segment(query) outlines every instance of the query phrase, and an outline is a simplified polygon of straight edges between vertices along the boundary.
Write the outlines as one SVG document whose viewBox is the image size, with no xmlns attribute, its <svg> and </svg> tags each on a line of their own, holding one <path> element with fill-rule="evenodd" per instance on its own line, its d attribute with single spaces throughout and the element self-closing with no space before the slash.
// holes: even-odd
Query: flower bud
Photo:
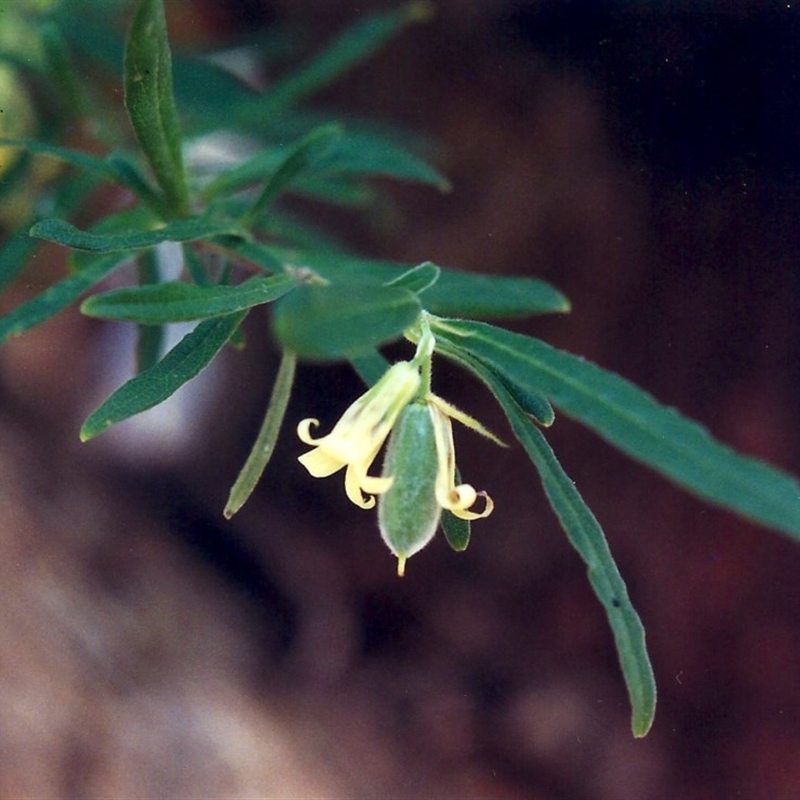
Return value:
<svg viewBox="0 0 800 800">
<path fill-rule="evenodd" d="M 393 479 L 389 488 L 378 498 L 378 518 L 381 535 L 391 551 L 398 559 L 398 575 L 404 575 L 406 559 L 418 552 L 432 539 L 439 523 L 441 509 L 436 496 L 436 481 L 438 465 L 434 427 L 430 409 L 427 404 L 412 402 L 403 410 L 390 435 L 383 470 L 383 477 Z"/>
</svg>

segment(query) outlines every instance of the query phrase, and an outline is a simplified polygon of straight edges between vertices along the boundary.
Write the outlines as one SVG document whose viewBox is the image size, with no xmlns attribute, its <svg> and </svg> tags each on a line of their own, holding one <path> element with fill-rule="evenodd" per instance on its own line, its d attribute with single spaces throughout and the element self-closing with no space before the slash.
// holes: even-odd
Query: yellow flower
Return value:
<svg viewBox="0 0 800 800">
<path fill-rule="evenodd" d="M 349 407 L 328 435 L 318 439 L 313 438 L 310 431 L 320 423 L 312 418 L 301 421 L 296 431 L 303 443 L 316 446 L 298 459 L 313 477 L 326 477 L 345 467 L 345 488 L 348 498 L 357 505 L 368 510 L 375 505 L 375 495 L 385 492 L 392 485 L 393 477 L 375 477 L 368 474 L 371 465 L 401 412 L 418 393 L 420 385 L 419 368 L 411 362 L 402 361 L 393 365 L 376 384 Z"/>
</svg>

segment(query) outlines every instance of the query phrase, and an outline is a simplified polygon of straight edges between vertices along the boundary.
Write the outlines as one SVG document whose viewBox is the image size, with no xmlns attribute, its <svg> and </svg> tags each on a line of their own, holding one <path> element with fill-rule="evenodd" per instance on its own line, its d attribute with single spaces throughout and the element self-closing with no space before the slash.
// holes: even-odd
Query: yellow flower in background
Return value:
<svg viewBox="0 0 800 800">
<path fill-rule="evenodd" d="M 375 495 L 386 491 L 392 484 L 392 477 L 375 477 L 368 474 L 371 465 L 400 414 L 418 393 L 421 379 L 418 367 L 411 362 L 402 361 L 393 365 L 376 384 L 350 406 L 327 436 L 314 440 L 310 429 L 319 425 L 319 420 L 311 418 L 301 421 L 297 429 L 298 436 L 305 444 L 314 445 L 314 449 L 299 457 L 300 462 L 313 477 L 326 477 L 345 467 L 345 488 L 348 498 L 361 508 L 369 509 L 375 505 Z"/>
</svg>

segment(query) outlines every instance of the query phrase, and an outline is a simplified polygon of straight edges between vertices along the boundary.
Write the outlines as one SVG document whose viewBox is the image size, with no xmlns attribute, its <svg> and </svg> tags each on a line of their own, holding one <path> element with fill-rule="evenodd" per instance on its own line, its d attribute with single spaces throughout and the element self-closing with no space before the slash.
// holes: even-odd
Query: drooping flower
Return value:
<svg viewBox="0 0 800 800">
<path fill-rule="evenodd" d="M 376 477 L 368 474 L 371 465 L 401 412 L 415 398 L 420 386 L 419 366 L 411 362 L 402 361 L 393 365 L 373 387 L 355 401 L 345 412 L 328 435 L 318 439 L 312 438 L 311 428 L 319 425 L 319 420 L 311 418 L 302 420 L 297 427 L 298 436 L 305 443 L 315 448 L 297 458 L 313 477 L 326 477 L 345 467 L 345 488 L 348 498 L 357 505 L 368 510 L 375 505 L 375 495 L 386 491 L 392 484 L 392 476 Z"/>
</svg>

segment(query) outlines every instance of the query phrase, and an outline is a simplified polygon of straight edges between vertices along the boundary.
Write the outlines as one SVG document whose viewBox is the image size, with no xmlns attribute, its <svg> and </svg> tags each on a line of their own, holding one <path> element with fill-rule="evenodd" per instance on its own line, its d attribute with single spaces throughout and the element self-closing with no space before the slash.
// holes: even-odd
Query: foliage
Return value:
<svg viewBox="0 0 800 800">
<path fill-rule="evenodd" d="M 254 308 L 270 303 L 274 340 L 284 355 L 262 429 L 224 512 L 228 518 L 242 506 L 267 466 L 288 404 L 297 360 L 349 361 L 369 385 L 376 384 L 390 366 L 377 349 L 401 337 L 430 344 L 411 361 L 429 378 L 431 357 L 442 356 L 465 368 L 491 390 L 540 476 L 546 495 L 571 542 L 587 565 L 590 582 L 608 615 L 632 703 L 634 736 L 645 736 L 654 720 L 656 691 L 642 627 L 599 525 L 543 436 L 558 410 L 582 422 L 623 451 L 701 497 L 800 540 L 800 484 L 777 469 L 733 452 L 700 427 L 622 378 L 573 355 L 480 320 L 569 311 L 569 301 L 553 287 L 534 278 L 476 275 L 427 263 L 415 265 L 365 259 L 291 216 L 278 202 L 293 194 L 344 207 L 365 208 L 375 197 L 374 177 L 411 181 L 446 190 L 448 180 L 405 146 L 401 135 L 359 122 L 323 122 L 304 105 L 308 97 L 366 58 L 411 23 L 426 18 L 431 9 L 421 1 L 363 18 L 321 51 L 259 93 L 208 59 L 172 55 L 162 0 L 139 0 L 122 49 L 75 2 L 37 6 L 22 6 L 16 18 L 32 60 L 0 40 L 0 64 L 18 79 L 23 130 L 4 130 L 0 153 L 4 195 L 38 195 L 39 203 L 2 217 L 10 231 L 0 252 L 0 287 L 10 284 L 43 241 L 69 249 L 68 275 L 0 318 L 0 342 L 23 333 L 90 293 L 79 307 L 88 316 L 137 324 L 141 339 L 139 371 L 88 417 L 79 433 L 83 441 L 160 402 L 204 369 L 225 346 L 242 344 L 241 323 Z M 198 145 L 208 133 L 247 135 L 251 152 L 234 164 L 198 160 Z M 84 201 L 111 186 L 129 202 L 83 229 L 74 223 Z M 180 281 L 162 281 L 152 255 L 165 241 L 179 244 L 184 268 Z M 440 522 L 453 549 L 463 551 L 469 540 L 469 519 L 490 513 L 454 515 L 446 508 Z M 102 77 L 109 64 L 124 73 L 124 109 L 109 107 Z M 197 326 L 166 354 L 159 352 L 161 326 L 189 320 Z M 96 288 L 111 272 L 137 263 L 139 284 L 105 291 Z M 75 63 L 86 63 L 87 52 L 100 54 L 94 81 L 81 80 Z M 34 138 L 30 97 L 45 98 Z M 81 148 L 65 145 L 72 130 L 82 131 Z M 109 2 L 109 20 L 118 19 L 123 7 Z M 446 414 L 464 422 L 454 408 Z"/>
</svg>

